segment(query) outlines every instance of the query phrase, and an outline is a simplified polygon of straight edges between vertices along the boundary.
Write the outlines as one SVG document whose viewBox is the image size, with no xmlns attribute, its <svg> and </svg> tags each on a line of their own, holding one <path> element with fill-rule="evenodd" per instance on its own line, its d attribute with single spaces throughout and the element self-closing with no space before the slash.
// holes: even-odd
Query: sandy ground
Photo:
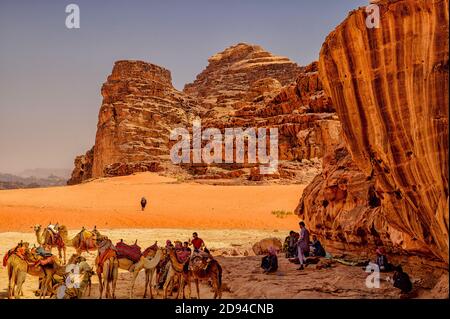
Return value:
<svg viewBox="0 0 450 319">
<path fill-rule="evenodd" d="M 275 210 L 294 211 L 304 187 L 300 185 L 223 186 L 192 183 L 183 183 L 151 173 L 142 173 L 132 176 L 101 179 L 80 185 L 55 188 L 0 191 L 0 257 L 22 240 L 35 244 L 36 240 L 31 228 L 36 224 L 46 225 L 50 222 L 63 224 L 68 227 L 71 237 L 83 227 L 92 228 L 95 224 L 99 230 L 111 238 L 114 243 L 122 239 L 130 243 L 136 240 L 143 249 L 157 241 L 162 245 L 166 239 L 186 241 L 195 229 L 215 253 L 224 270 L 223 279 L 225 290 L 223 298 L 398 298 L 398 291 L 383 279 L 379 289 L 370 289 L 365 286 L 367 274 L 359 267 L 350 267 L 337 264 L 333 269 L 317 270 L 312 265 L 302 272 L 280 255 L 278 273 L 265 276 L 259 267 L 261 258 L 252 253 L 251 247 L 255 242 L 268 237 L 284 238 L 290 229 L 298 229 L 298 217 L 291 215 L 281 219 L 271 213 Z M 117 298 L 128 298 L 131 274 L 126 271 L 120 271 L 117 292 Z M 34 298 L 33 290 L 37 289 L 37 279 L 28 275 L 24 288 L 25 298 Z M 6 268 L 0 267 L 0 298 L 6 298 L 7 280 Z M 140 273 L 135 290 L 135 297 L 143 296 L 144 274 Z M 201 298 L 211 298 L 213 294 L 204 283 L 201 288 Z M 98 298 L 98 281 L 94 276 L 91 298 Z M 144 213 L 140 208 L 140 199 L 144 195 L 149 203 Z M 87 255 L 89 264 L 93 265 L 95 257 L 94 253 Z M 75 251 L 68 247 L 67 257 Z M 229 255 L 223 256 L 223 251 L 227 251 Z"/>
<path fill-rule="evenodd" d="M 370 289 L 365 286 L 367 274 L 359 267 L 349 267 L 338 264 L 330 269 L 316 270 L 314 265 L 310 265 L 303 271 L 295 270 L 298 266 L 289 262 L 280 253 L 279 258 L 279 269 L 277 273 L 269 275 L 264 275 L 259 267 L 261 256 L 216 257 L 223 268 L 223 275 L 224 289 L 223 298 L 398 298 L 398 291 L 383 279 L 387 277 L 383 274 L 379 289 Z M 210 248 L 217 252 L 225 250 L 231 251 L 237 249 L 242 253 L 246 251 L 251 255 L 251 247 L 254 242 L 267 237 L 284 237 L 284 233 L 270 231 L 252 230 L 204 230 L 199 233 Z M 107 230 L 101 229 L 101 232 L 107 235 L 115 242 L 123 239 L 129 243 L 138 238 L 138 244 L 143 248 L 149 246 L 156 240 L 160 243 L 169 237 L 173 240 L 187 238 L 190 234 L 190 230 L 170 229 L 123 229 Z M 30 232 L 26 233 L 9 232 L 0 234 L 0 249 L 2 253 L 15 245 L 19 239 L 32 243 L 36 243 L 35 236 Z M 118 298 L 129 298 L 131 273 L 120 269 L 116 293 Z M 37 278 L 28 275 L 24 287 L 24 298 L 36 298 L 33 293 L 38 284 Z M 6 268 L 0 267 L 0 298 L 5 298 L 7 294 L 7 277 Z M 142 298 L 145 279 L 142 271 L 137 280 L 135 288 L 135 298 Z M 201 286 L 201 298 L 212 298 L 213 294 L 205 282 Z M 86 298 L 98 298 L 98 280 L 94 275 L 91 296 Z M 90 264 L 94 264 L 95 254 L 84 254 Z M 68 256 L 74 252 L 73 248 L 68 247 Z M 161 298 L 161 290 L 156 298 Z M 71 231 L 69 235 L 73 236 L 75 232 Z"/>
<path fill-rule="evenodd" d="M 37 224 L 45 225 L 50 222 L 64 224 L 70 229 L 78 229 L 85 225 L 88 229 L 95 225 L 100 228 L 149 228 L 226 229 L 288 229 L 297 227 L 298 218 L 292 215 L 282 219 L 270 214 L 275 210 L 294 211 L 304 187 L 300 185 L 223 186 L 219 186 L 189 183 L 180 183 L 173 179 L 163 177 L 150 173 L 141 173 L 131 176 L 100 179 L 80 185 L 37 189 L 6 190 L 0 191 L 0 231 L 29 231 L 31 226 Z M 143 213 L 140 208 L 140 200 L 143 195 L 147 198 L 148 206 Z"/>
</svg>

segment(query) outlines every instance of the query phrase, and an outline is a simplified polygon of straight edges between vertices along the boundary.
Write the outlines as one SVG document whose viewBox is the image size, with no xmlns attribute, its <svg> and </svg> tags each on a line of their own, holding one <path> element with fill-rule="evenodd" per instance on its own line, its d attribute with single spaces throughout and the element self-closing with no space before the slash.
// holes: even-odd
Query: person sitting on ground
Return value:
<svg viewBox="0 0 450 319">
<path fill-rule="evenodd" d="M 313 239 L 311 245 L 312 251 L 312 255 L 318 257 L 325 257 L 326 255 L 325 249 L 323 247 L 321 243 L 318 239 L 316 235 L 313 235 L 312 238 Z"/>
<path fill-rule="evenodd" d="M 205 245 L 204 241 L 200 238 L 198 237 L 198 233 L 196 232 L 194 232 L 192 236 L 193 236 L 193 240 L 189 239 L 189 244 L 193 246 L 194 250 L 194 252 L 198 253 Z"/>
<path fill-rule="evenodd" d="M 278 268 L 278 264 L 277 255 L 275 248 L 271 246 L 268 250 L 268 255 L 264 256 L 261 263 L 261 267 L 264 271 L 265 274 L 270 273 L 276 272 Z"/>
<path fill-rule="evenodd" d="M 408 274 L 407 273 L 403 271 L 402 267 L 400 265 L 396 267 L 395 268 L 395 272 L 393 276 L 393 286 L 401 290 L 401 297 L 403 297 L 411 292 L 413 287 L 410 279 Z"/>
<path fill-rule="evenodd" d="M 296 258 L 297 256 L 297 246 L 298 236 L 299 234 L 293 231 L 290 231 L 289 236 L 286 237 L 284 246 L 283 248 L 285 253 L 286 258 Z"/>
<path fill-rule="evenodd" d="M 386 253 L 383 247 L 379 247 L 376 251 L 377 256 L 376 259 L 376 264 L 378 265 L 380 272 L 388 272 L 392 271 L 393 266 L 389 263 L 388 264 L 388 260 L 386 256 Z"/>
<path fill-rule="evenodd" d="M 141 210 L 144 211 L 147 203 L 147 201 L 145 197 L 142 197 L 141 200 L 140 205 L 141 203 Z"/>
<path fill-rule="evenodd" d="M 304 268 L 304 264 L 306 263 L 306 259 L 309 255 L 309 231 L 306 229 L 305 224 L 302 220 L 299 224 L 300 228 L 299 239 L 297 243 L 298 251 L 298 258 L 300 265 L 300 267 L 296 270 L 303 270 Z"/>
</svg>

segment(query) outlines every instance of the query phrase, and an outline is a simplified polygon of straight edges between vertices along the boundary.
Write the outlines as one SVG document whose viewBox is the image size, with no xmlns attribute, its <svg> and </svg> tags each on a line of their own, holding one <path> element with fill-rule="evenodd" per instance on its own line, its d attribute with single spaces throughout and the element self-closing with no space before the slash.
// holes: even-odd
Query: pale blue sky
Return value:
<svg viewBox="0 0 450 319">
<path fill-rule="evenodd" d="M 100 87 L 111 71 L 114 61 L 121 59 L 139 59 L 160 65 L 171 70 L 174 86 L 181 90 L 185 83 L 193 81 L 206 65 L 208 57 L 237 42 L 246 42 L 260 45 L 277 55 L 287 56 L 301 65 L 305 65 L 316 59 L 326 35 L 345 18 L 350 10 L 366 5 L 369 0 L 287 0 L 283 1 L 267 0 L 238 0 L 216 1 L 212 0 L 118 1 L 85 0 L 75 1 L 40 1 L 0 0 L 0 172 L 15 172 L 28 168 L 71 168 L 75 156 L 84 152 L 94 144 L 98 112 L 101 102 Z M 81 28 L 69 30 L 65 26 L 65 7 L 70 3 L 78 3 L 81 13 Z"/>
</svg>

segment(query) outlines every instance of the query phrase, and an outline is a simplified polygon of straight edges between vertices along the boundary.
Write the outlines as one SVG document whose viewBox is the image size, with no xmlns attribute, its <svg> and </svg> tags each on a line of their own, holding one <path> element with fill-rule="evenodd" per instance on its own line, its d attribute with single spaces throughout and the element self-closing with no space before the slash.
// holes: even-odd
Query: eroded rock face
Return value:
<svg viewBox="0 0 450 319">
<path fill-rule="evenodd" d="M 258 181 L 266 178 L 273 179 L 287 179 L 299 182 L 309 182 L 313 176 L 320 172 L 320 161 L 315 160 L 322 158 L 329 138 L 337 138 L 337 133 L 341 128 L 330 99 L 325 94 L 321 83 L 318 77 L 317 63 L 315 62 L 304 68 L 290 84 L 282 86 L 278 80 L 271 78 L 263 78 L 252 83 L 242 99 L 232 104 L 231 110 L 222 111 L 222 117 L 213 112 L 208 112 L 203 124 L 206 127 L 214 127 L 223 130 L 230 127 L 253 128 L 277 128 L 279 136 L 278 142 L 279 152 L 278 157 L 280 162 L 278 173 L 267 176 L 260 176 L 258 165 L 234 165 L 227 170 L 240 169 L 241 174 L 251 180 Z M 197 167 L 197 175 L 206 176 L 222 176 L 213 165 L 203 166 L 203 172 Z"/>
<path fill-rule="evenodd" d="M 270 176 L 271 180 L 292 180 L 303 183 L 309 182 L 320 170 L 320 159 L 323 155 L 323 146 L 327 137 L 326 128 L 337 124 L 337 119 L 331 101 L 324 93 L 318 74 L 317 62 L 303 68 L 286 58 L 275 56 L 258 46 L 239 43 L 210 58 L 208 67 L 199 75 L 194 83 L 186 85 L 184 92 L 178 91 L 172 87 L 170 71 L 158 66 L 140 61 L 119 61 L 115 63 L 112 73 L 102 87 L 103 100 L 99 115 L 95 145 L 91 154 L 78 158 L 71 183 L 78 183 L 91 178 L 125 175 L 143 171 L 154 171 L 180 175 L 184 178 L 205 179 L 238 179 L 246 181 L 260 181 L 264 178 L 259 173 L 259 164 L 189 164 L 177 166 L 170 162 L 170 148 L 176 141 L 169 141 L 169 130 L 178 127 L 191 128 L 194 117 L 200 116 L 203 128 L 213 127 L 223 130 L 227 128 L 279 128 L 279 173 Z M 82 164 L 88 160 L 90 165 Z"/>
<path fill-rule="evenodd" d="M 239 43 L 209 58 L 209 64 L 205 70 L 199 74 L 194 82 L 185 86 L 184 92 L 192 96 L 197 97 L 202 105 L 208 108 L 214 108 L 229 107 L 236 102 L 242 100 L 246 94 L 252 83 L 265 78 L 271 78 L 276 80 L 282 85 L 286 85 L 293 81 L 301 70 L 297 64 L 284 57 L 275 56 L 256 45 L 251 45 L 243 43 Z"/>
<path fill-rule="evenodd" d="M 169 71 L 158 66 L 140 61 L 117 61 L 114 66 L 112 73 L 102 88 L 103 102 L 99 113 L 92 171 L 92 177 L 126 175 L 132 173 L 146 170 L 157 171 L 161 170 L 161 164 L 170 162 L 169 153 L 169 135 L 172 128 L 183 126 L 187 126 L 191 119 L 197 112 L 195 101 L 173 88 Z"/>
<path fill-rule="evenodd" d="M 92 178 L 92 169 L 94 158 L 94 148 L 92 148 L 83 155 L 77 156 L 74 161 L 74 168 L 72 172 L 71 178 L 67 182 L 68 185 L 73 185 L 81 183 Z"/>
<path fill-rule="evenodd" d="M 449 53 L 448 48 L 448 0 L 401 0 L 397 1 L 378 1 L 381 16 L 379 29 L 366 28 L 364 9 L 356 10 L 328 36 L 321 50 L 319 68 L 325 91 L 331 96 L 340 120 L 346 144 L 362 179 L 369 178 L 382 206 L 371 212 L 362 212 L 349 219 L 352 224 L 359 218 L 366 219 L 376 215 L 398 233 L 397 243 L 407 250 L 421 250 L 448 263 L 448 68 Z M 330 174 L 342 176 L 338 169 Z M 362 195 L 366 193 L 367 185 L 360 190 Z M 340 208 L 336 208 L 333 213 L 328 210 L 327 214 L 336 214 Z M 379 226 L 377 231 L 386 227 Z"/>
</svg>

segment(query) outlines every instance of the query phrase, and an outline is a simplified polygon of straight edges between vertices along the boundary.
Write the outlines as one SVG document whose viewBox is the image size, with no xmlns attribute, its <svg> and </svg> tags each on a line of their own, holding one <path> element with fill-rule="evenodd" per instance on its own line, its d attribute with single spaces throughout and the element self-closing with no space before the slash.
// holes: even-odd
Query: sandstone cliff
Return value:
<svg viewBox="0 0 450 319">
<path fill-rule="evenodd" d="M 366 13 L 363 8 L 355 11 L 327 37 L 320 54 L 319 69 L 325 90 L 332 99 L 342 125 L 345 147 L 337 150 L 333 161 L 326 163 L 322 175 L 316 178 L 305 192 L 297 210 L 310 223 L 313 230 L 334 233 L 342 243 L 362 243 L 380 238 L 384 244 L 416 253 L 420 252 L 448 263 L 448 73 L 448 21 L 448 0 L 399 0 L 395 1 L 378 1 L 381 16 L 379 28 L 370 29 L 365 26 Z"/>
<path fill-rule="evenodd" d="M 209 58 L 209 63 L 205 70 L 200 73 L 194 82 L 185 86 L 184 92 L 199 99 L 200 103 L 206 107 L 211 108 L 217 108 L 230 106 L 236 102 L 242 100 L 250 87 L 254 82 L 264 78 L 271 78 L 277 80 L 282 86 L 290 83 L 294 80 L 301 69 L 298 65 L 287 58 L 283 57 L 275 56 L 256 45 L 251 45 L 244 43 L 239 43 Z"/>
<path fill-rule="evenodd" d="M 132 174 L 141 171 L 158 171 L 198 179 L 239 178 L 243 180 L 262 180 L 254 164 L 209 165 L 201 164 L 177 166 L 171 164 L 169 159 L 170 149 L 174 142 L 169 140 L 170 129 L 177 127 L 191 127 L 193 118 L 198 115 L 202 121 L 202 126 L 223 129 L 227 127 L 279 128 L 279 157 L 281 161 L 279 173 L 271 177 L 278 179 L 287 179 L 305 183 L 309 182 L 320 170 L 320 159 L 323 155 L 324 138 L 328 136 L 327 127 L 339 125 L 331 101 L 324 93 L 322 85 L 318 77 L 318 66 L 316 62 L 304 68 L 298 66 L 287 58 L 275 56 L 258 46 L 241 43 L 211 57 L 207 68 L 198 75 L 196 80 L 181 92 L 172 87 L 170 71 L 158 66 L 139 61 L 117 61 L 112 72 L 102 87 L 103 100 L 99 114 L 95 146 L 85 155 L 77 157 L 70 184 L 76 184 L 91 178 Z"/>
</svg>

